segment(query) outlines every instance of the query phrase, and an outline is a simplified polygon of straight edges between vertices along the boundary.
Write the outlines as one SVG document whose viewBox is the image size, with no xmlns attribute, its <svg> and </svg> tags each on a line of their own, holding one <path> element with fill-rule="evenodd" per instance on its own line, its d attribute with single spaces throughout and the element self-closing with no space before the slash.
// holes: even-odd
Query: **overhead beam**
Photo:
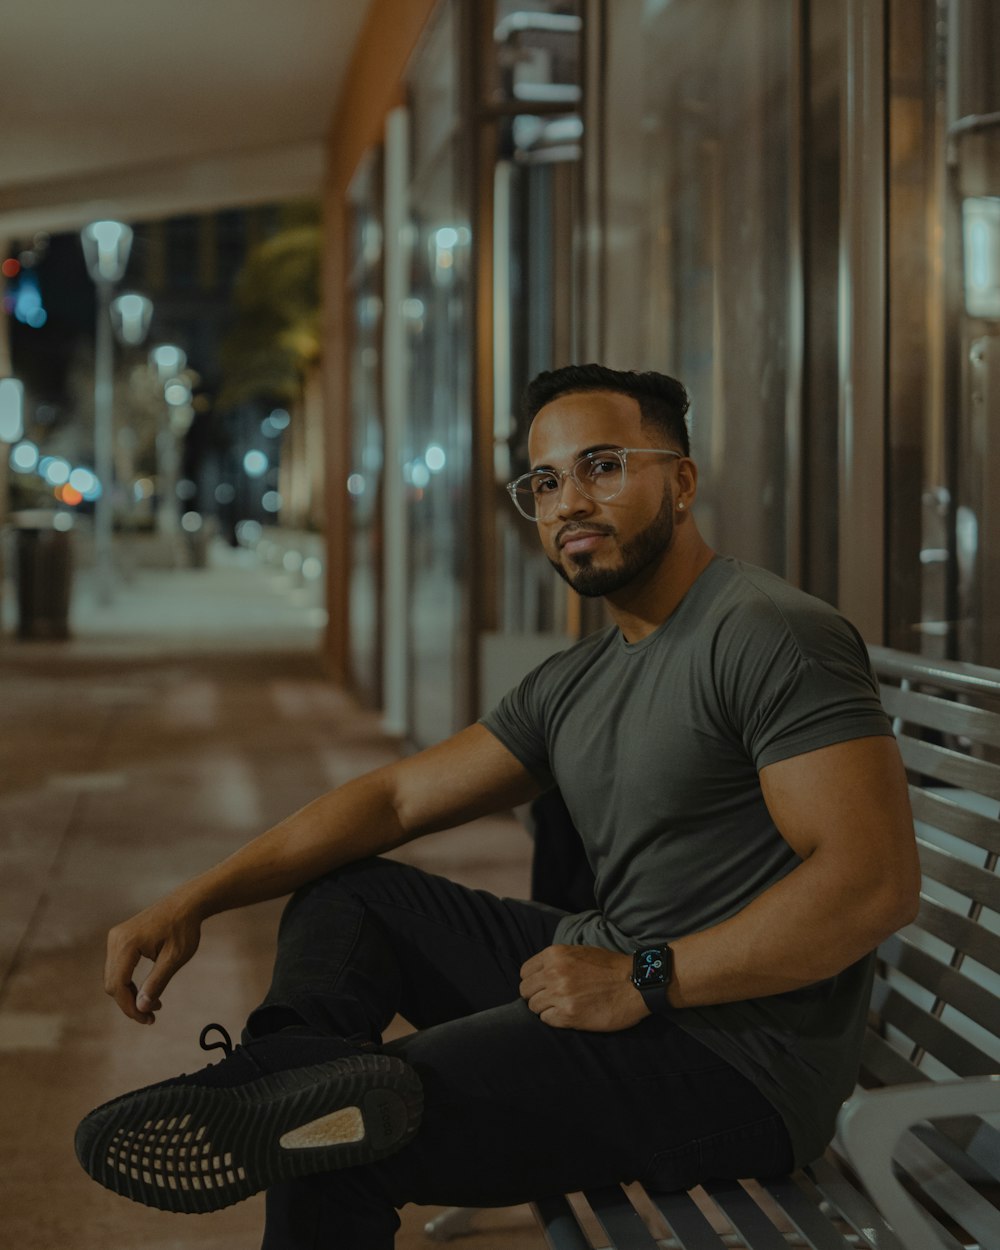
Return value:
<svg viewBox="0 0 1000 1250">
<path fill-rule="evenodd" d="M 295 143 L 114 169 L 67 178 L 0 187 L 0 238 L 20 238 L 41 230 L 52 232 L 71 231 L 101 216 L 132 222 L 258 204 L 321 196 L 325 156 L 323 138 Z"/>
</svg>

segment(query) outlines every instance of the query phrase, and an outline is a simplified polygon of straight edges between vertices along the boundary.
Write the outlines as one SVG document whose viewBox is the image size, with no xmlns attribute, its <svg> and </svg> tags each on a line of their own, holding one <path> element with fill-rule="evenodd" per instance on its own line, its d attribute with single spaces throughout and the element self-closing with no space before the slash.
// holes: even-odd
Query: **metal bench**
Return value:
<svg viewBox="0 0 1000 1250">
<path fill-rule="evenodd" d="M 917 921 L 881 945 L 858 1090 L 841 1111 L 836 1140 L 821 1160 L 779 1181 L 707 1184 L 687 1193 L 654 1194 L 635 1184 L 540 1200 L 532 1205 L 546 1243 L 553 1250 L 719 1250 L 736 1247 L 746 1250 L 843 1250 L 857 1246 L 880 1250 L 1000 1250 L 1000 819 L 1000 672 L 966 664 L 934 661 L 875 647 L 872 654 L 910 779 L 923 871 L 922 905 Z M 478 1213 L 455 1208 L 428 1224 L 428 1235 L 441 1241 L 463 1234 Z"/>
</svg>

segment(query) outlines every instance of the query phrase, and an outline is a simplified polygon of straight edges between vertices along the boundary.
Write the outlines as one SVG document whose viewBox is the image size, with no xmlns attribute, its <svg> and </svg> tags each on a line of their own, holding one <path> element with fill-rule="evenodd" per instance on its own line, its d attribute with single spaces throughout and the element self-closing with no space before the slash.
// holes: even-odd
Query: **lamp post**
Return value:
<svg viewBox="0 0 1000 1250">
<path fill-rule="evenodd" d="M 23 408 L 24 404 L 24 388 L 20 380 L 12 377 L 0 377 L 0 527 L 6 522 L 9 505 L 9 476 L 8 469 L 10 450 L 7 444 L 15 444 L 22 438 L 24 430 Z M 2 551 L 0 549 L 0 596 L 4 577 Z"/>
<path fill-rule="evenodd" d="M 94 379 L 94 443 L 95 469 L 102 490 L 95 503 L 94 528 L 98 602 L 104 607 L 112 602 L 114 576 L 112 552 L 113 518 L 113 352 L 111 307 L 113 286 L 124 276 L 132 243 L 132 230 L 127 225 L 110 220 L 92 222 L 81 231 L 81 241 L 89 275 L 95 284 L 97 301 Z"/>
<path fill-rule="evenodd" d="M 120 344 L 127 348 L 140 346 L 148 334 L 153 312 L 153 303 L 146 296 L 133 292 L 125 292 L 112 300 L 110 310 L 114 334 Z M 134 540 L 134 493 L 136 433 L 131 422 L 127 421 L 117 432 L 117 464 L 120 476 L 126 485 L 124 509 L 125 524 L 130 540 Z M 126 579 L 132 574 L 132 560 L 125 567 Z"/>
<path fill-rule="evenodd" d="M 11 444 L 18 442 L 22 437 L 24 430 L 23 418 L 24 390 L 22 382 L 12 377 L 1 377 L 0 382 L 0 442 Z"/>
<path fill-rule="evenodd" d="M 190 389 L 182 378 L 187 362 L 186 353 L 174 344 L 160 344 L 150 351 L 149 362 L 164 393 L 164 416 L 160 433 L 157 438 L 157 477 L 160 484 L 157 529 L 172 540 L 180 533 L 180 515 L 177 492 L 180 463 L 177 433 L 174 427 L 174 412 L 179 403 L 186 404 L 190 399 Z M 184 389 L 185 395 L 171 395 L 170 388 L 175 383 Z"/>
</svg>

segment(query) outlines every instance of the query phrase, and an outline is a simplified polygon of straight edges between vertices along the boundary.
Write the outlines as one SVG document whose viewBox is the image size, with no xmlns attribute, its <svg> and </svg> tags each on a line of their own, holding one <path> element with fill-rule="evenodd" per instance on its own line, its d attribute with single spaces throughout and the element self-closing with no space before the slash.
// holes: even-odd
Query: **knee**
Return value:
<svg viewBox="0 0 1000 1250">
<path fill-rule="evenodd" d="M 372 857 L 341 866 L 304 884 L 293 893 L 286 904 L 282 918 L 282 926 L 297 926 L 313 917 L 321 917 L 332 905 L 365 904 L 377 897 L 391 874 L 405 866 L 377 857 Z"/>
<path fill-rule="evenodd" d="M 296 906 L 315 900 L 323 900 L 329 896 L 344 893 L 355 893 L 357 884 L 387 861 L 372 857 L 338 867 L 302 885 L 290 897 L 288 907 Z"/>
</svg>

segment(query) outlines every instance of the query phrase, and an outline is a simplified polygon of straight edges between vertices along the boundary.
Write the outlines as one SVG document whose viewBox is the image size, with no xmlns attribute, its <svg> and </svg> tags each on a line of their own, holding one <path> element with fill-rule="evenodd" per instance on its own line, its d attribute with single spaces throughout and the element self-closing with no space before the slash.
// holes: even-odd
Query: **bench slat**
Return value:
<svg viewBox="0 0 1000 1250">
<path fill-rule="evenodd" d="M 565 1196 L 558 1196 L 535 1200 L 531 1205 L 536 1221 L 540 1224 L 547 1244 L 551 1250 L 591 1250 L 590 1242 L 581 1229 L 571 1206 Z"/>
<path fill-rule="evenodd" d="M 963 736 L 995 746 L 1000 746 L 1000 727 L 995 716 L 991 711 L 928 694 L 893 686 L 882 686 L 881 691 L 883 705 L 890 716 L 901 720 L 907 724 L 915 724 L 942 732 Z M 904 732 L 899 736 L 909 736 Z"/>
<path fill-rule="evenodd" d="M 930 743 L 900 735 L 898 741 L 901 755 L 907 768 L 914 772 L 930 776 L 958 787 L 995 799 L 1000 799 L 1000 766 Z"/>
<path fill-rule="evenodd" d="M 871 1029 L 867 1029 L 862 1046 L 862 1072 L 869 1075 L 873 1080 L 862 1082 L 866 1085 L 905 1084 L 927 1079 L 917 1066 L 903 1056 L 888 1042 Z"/>
<path fill-rule="evenodd" d="M 985 1121 L 962 1118 L 938 1120 L 933 1123 L 926 1122 L 916 1126 L 911 1130 L 916 1137 L 923 1141 L 956 1172 L 974 1185 L 995 1185 L 1000 1182 L 1000 1133 Z"/>
<path fill-rule="evenodd" d="M 918 838 L 918 851 L 924 876 L 936 881 L 995 911 L 1000 911 L 1000 879 L 993 872 L 952 856 Z"/>
<path fill-rule="evenodd" d="M 900 1141 L 895 1156 L 904 1170 L 917 1180 L 921 1189 L 925 1192 L 962 1228 L 972 1235 L 982 1246 L 993 1247 L 1000 1245 L 1000 1213 L 968 1184 L 941 1160 L 939 1156 L 908 1132 Z M 945 1234 L 946 1245 L 949 1240 L 960 1250 L 962 1243 Z M 939 1237 L 945 1230 L 935 1221 Z"/>
<path fill-rule="evenodd" d="M 868 648 L 877 676 L 912 681 L 978 697 L 1000 696 L 1000 677 L 995 669 L 962 661 L 938 660 L 871 644 Z"/>
<path fill-rule="evenodd" d="M 666 1221 L 671 1232 L 682 1250 L 725 1250 L 726 1243 L 714 1229 L 691 1197 L 685 1193 L 659 1193 L 650 1191 L 649 1196 Z"/>
<path fill-rule="evenodd" d="M 931 792 L 919 786 L 910 785 L 911 806 L 916 820 L 934 827 L 992 853 L 1000 853 L 1000 820 L 979 813 L 947 797 L 947 792 L 937 791 Z"/>
<path fill-rule="evenodd" d="M 788 1177 L 762 1183 L 763 1187 L 780 1207 L 811 1250 L 853 1250 L 852 1244 L 830 1221 L 826 1214 L 819 1209 L 818 1196 L 804 1192 L 799 1183 L 800 1175 Z"/>
<path fill-rule="evenodd" d="M 843 1176 L 844 1175 L 825 1157 L 806 1167 L 805 1171 L 815 1184 L 819 1193 L 831 1205 L 841 1218 L 860 1234 L 868 1246 L 883 1250 L 906 1250 L 867 1198 Z"/>
<path fill-rule="evenodd" d="M 1000 936 L 989 932 L 974 921 L 942 907 L 925 895 L 921 895 L 917 926 L 994 971 L 1000 973 Z"/>
<path fill-rule="evenodd" d="M 742 1185 L 734 1181 L 722 1181 L 705 1184 L 704 1189 L 746 1242 L 749 1250 L 788 1250 L 787 1243 L 783 1235 L 779 1232 Z"/>
<path fill-rule="evenodd" d="M 942 1021 L 891 987 L 881 986 L 878 991 L 878 1008 L 883 1021 L 899 1030 L 958 1076 L 994 1075 L 998 1068 L 998 1061 L 962 1037 Z"/>
<path fill-rule="evenodd" d="M 1000 1037 L 1000 1002 L 995 995 L 957 970 L 946 965 L 929 953 L 906 939 L 909 929 L 890 938 L 880 946 L 879 955 L 882 962 L 953 1007 L 996 1036 Z"/>
<path fill-rule="evenodd" d="M 585 1191 L 585 1196 L 612 1244 L 626 1247 L 630 1250 L 657 1250 L 656 1242 L 639 1214 L 635 1209 L 620 1186 L 615 1186 Z"/>
</svg>

